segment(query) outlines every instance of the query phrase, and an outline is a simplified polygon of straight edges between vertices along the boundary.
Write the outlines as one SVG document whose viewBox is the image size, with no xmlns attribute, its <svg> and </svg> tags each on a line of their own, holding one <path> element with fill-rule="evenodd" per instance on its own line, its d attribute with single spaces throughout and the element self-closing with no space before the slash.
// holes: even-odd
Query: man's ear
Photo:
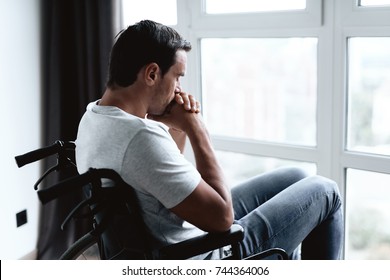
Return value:
<svg viewBox="0 0 390 280">
<path fill-rule="evenodd" d="M 158 78 L 159 72 L 160 70 L 158 64 L 154 63 L 149 63 L 151 64 L 146 65 L 144 72 L 144 76 L 145 82 L 149 85 L 153 85 Z"/>
</svg>

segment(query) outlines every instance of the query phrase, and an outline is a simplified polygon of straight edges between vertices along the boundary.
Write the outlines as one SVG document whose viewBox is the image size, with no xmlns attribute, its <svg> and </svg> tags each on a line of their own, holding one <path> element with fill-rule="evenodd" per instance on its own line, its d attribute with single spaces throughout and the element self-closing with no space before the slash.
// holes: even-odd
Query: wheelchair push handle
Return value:
<svg viewBox="0 0 390 280">
<path fill-rule="evenodd" d="M 19 168 L 25 165 L 42 159 L 60 152 L 67 149 L 74 149 L 75 147 L 75 143 L 71 141 L 63 141 L 57 140 L 55 143 L 49 146 L 32 151 L 15 157 L 16 162 Z"/>
</svg>

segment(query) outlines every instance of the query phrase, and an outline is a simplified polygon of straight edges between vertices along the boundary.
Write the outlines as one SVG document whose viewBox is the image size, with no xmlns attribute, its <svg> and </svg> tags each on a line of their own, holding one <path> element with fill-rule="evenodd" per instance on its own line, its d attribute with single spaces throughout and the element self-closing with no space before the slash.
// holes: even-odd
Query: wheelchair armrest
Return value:
<svg viewBox="0 0 390 280">
<path fill-rule="evenodd" d="M 242 240 L 244 236 L 244 232 L 243 228 L 239 225 L 233 224 L 231 228 L 227 232 L 221 233 L 209 233 L 199 236 L 174 244 L 164 247 L 159 250 L 159 259 L 187 259 L 191 257 L 199 255 L 220 248 L 237 243 Z"/>
<path fill-rule="evenodd" d="M 272 249 L 268 249 L 256 254 L 249 257 L 245 258 L 245 260 L 258 260 L 271 259 L 288 260 L 289 258 L 288 254 L 287 253 L 284 249 L 280 248 L 270 248 Z"/>
</svg>

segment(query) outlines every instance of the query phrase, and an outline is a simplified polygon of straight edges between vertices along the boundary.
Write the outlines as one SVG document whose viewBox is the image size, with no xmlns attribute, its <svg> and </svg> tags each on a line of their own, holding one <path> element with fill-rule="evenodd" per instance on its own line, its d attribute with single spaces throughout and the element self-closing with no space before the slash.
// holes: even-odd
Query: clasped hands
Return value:
<svg viewBox="0 0 390 280">
<path fill-rule="evenodd" d="M 156 115 L 148 115 L 148 118 L 158 121 L 162 122 L 172 129 L 179 131 L 185 131 L 187 127 L 197 119 L 199 120 L 200 112 L 201 108 L 200 103 L 196 100 L 194 96 L 183 92 L 176 93 L 174 98 L 171 102 L 166 108 L 163 114 L 158 116 Z"/>
<path fill-rule="evenodd" d="M 196 100 L 194 96 L 188 94 L 183 92 L 178 92 L 180 93 L 176 93 L 175 96 L 174 100 L 172 102 L 176 101 L 176 103 L 183 106 L 185 110 L 190 111 L 194 113 L 199 113 L 200 111 L 200 103 Z M 171 102 L 170 106 L 174 105 Z"/>
</svg>

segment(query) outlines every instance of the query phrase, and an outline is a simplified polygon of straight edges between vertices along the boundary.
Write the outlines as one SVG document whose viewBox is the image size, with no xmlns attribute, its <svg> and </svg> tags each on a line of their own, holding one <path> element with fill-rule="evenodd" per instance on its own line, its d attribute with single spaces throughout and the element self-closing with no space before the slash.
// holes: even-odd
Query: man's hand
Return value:
<svg viewBox="0 0 390 280">
<path fill-rule="evenodd" d="M 178 104 L 183 105 L 184 109 L 188 111 L 190 111 L 194 113 L 199 113 L 200 111 L 200 103 L 191 95 L 189 95 L 185 93 L 177 93 L 175 96 L 175 100 L 177 103 Z"/>
<path fill-rule="evenodd" d="M 165 113 L 159 116 L 155 115 L 148 115 L 148 118 L 158 121 L 162 122 L 172 129 L 181 131 L 185 131 L 194 121 L 201 116 L 194 116 L 200 113 L 200 104 L 193 96 L 183 92 L 175 94 L 173 101 L 166 107 Z"/>
</svg>

